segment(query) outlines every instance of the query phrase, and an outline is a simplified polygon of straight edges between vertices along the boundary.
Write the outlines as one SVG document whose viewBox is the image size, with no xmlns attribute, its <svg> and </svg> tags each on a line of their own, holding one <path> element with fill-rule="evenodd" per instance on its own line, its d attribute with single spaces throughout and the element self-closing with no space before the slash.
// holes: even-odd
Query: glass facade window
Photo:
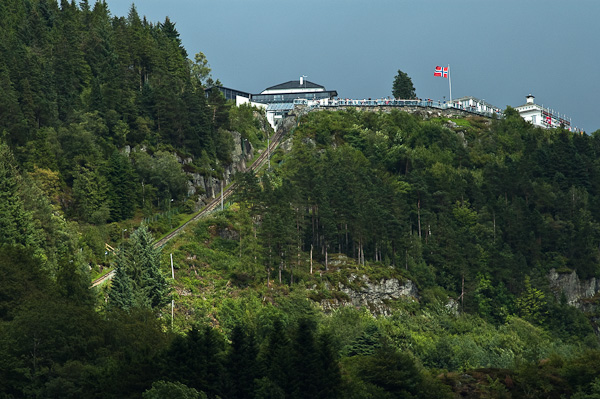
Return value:
<svg viewBox="0 0 600 399">
<path fill-rule="evenodd" d="M 320 92 L 295 93 L 283 94 L 256 94 L 251 97 L 253 102 L 266 103 L 291 103 L 295 100 L 298 99 L 317 100 L 333 98 L 338 93 L 333 91 L 324 91 Z"/>
</svg>

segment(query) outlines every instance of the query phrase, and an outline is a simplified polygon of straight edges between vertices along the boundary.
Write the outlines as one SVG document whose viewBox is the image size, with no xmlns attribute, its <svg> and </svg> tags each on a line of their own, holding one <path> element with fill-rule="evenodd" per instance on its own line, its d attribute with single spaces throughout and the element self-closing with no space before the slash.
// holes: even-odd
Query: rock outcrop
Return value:
<svg viewBox="0 0 600 399">
<path fill-rule="evenodd" d="M 339 297 L 345 297 L 349 299 L 325 299 L 321 301 L 321 305 L 326 312 L 343 306 L 364 307 L 368 309 L 371 313 L 381 315 L 391 315 L 390 303 L 401 298 L 412 300 L 418 300 L 418 291 L 415 284 L 411 280 L 401 281 L 396 278 L 382 279 L 378 281 L 372 281 L 365 275 L 359 276 L 352 274 L 348 282 L 348 287 L 341 283 L 337 284 L 340 293 Z"/>
<path fill-rule="evenodd" d="M 197 208 L 201 208 L 211 199 L 220 195 L 221 189 L 228 185 L 236 172 L 245 171 L 247 167 L 247 163 L 254 157 L 254 149 L 251 143 L 247 140 L 243 139 L 240 133 L 235 131 L 231 133 L 234 145 L 231 156 L 232 162 L 224 167 L 222 178 L 217 178 L 211 175 L 207 175 L 193 172 L 188 173 L 189 178 L 188 185 L 188 196 L 198 195 Z M 179 162 L 185 165 L 193 162 L 191 158 L 182 159 L 178 157 Z"/>
<path fill-rule="evenodd" d="M 551 288 L 554 292 L 558 299 L 564 293 L 568 304 L 584 311 L 595 311 L 596 305 L 590 299 L 594 298 L 600 290 L 600 280 L 595 278 L 584 280 L 579 279 L 575 271 L 568 273 L 558 273 L 555 269 L 551 269 L 548 276 Z"/>
</svg>

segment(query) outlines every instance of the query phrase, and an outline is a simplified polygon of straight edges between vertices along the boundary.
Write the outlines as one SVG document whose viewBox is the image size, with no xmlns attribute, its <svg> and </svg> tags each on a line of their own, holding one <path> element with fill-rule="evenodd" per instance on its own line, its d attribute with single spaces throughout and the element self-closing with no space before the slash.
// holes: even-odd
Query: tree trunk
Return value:
<svg viewBox="0 0 600 399">
<path fill-rule="evenodd" d="M 495 211 L 493 214 L 493 240 L 495 243 L 496 237 L 496 224 Z"/>
<path fill-rule="evenodd" d="M 281 285 L 282 282 L 282 271 L 283 263 L 281 260 L 280 263 L 278 273 L 278 280 Z"/>
<path fill-rule="evenodd" d="M 420 210 L 420 200 L 418 200 L 418 233 L 420 240 L 422 237 L 421 227 Z"/>
<path fill-rule="evenodd" d="M 346 222 L 345 224 L 345 240 L 346 252 L 348 249 L 348 227 Z"/>
<path fill-rule="evenodd" d="M 461 295 L 461 311 L 464 312 L 464 274 L 463 272 L 462 278 Z"/>
<path fill-rule="evenodd" d="M 267 268 L 267 286 L 270 287 L 270 275 L 272 256 L 272 249 L 269 245 L 269 260 Z"/>
<path fill-rule="evenodd" d="M 312 276 L 313 272 L 313 245 L 311 242 L 310 255 L 310 273 Z"/>
</svg>

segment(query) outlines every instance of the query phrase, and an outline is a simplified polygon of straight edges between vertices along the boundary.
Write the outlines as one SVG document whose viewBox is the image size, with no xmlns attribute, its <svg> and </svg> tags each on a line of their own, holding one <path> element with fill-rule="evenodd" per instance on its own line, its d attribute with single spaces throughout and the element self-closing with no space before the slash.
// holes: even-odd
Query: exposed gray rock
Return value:
<svg viewBox="0 0 600 399">
<path fill-rule="evenodd" d="M 226 228 L 222 228 L 217 231 L 218 235 L 223 239 L 227 240 L 231 240 L 238 241 L 239 239 L 239 233 L 236 231 L 227 227 Z"/>
<path fill-rule="evenodd" d="M 292 139 L 291 137 L 286 140 L 285 140 L 281 143 L 279 148 L 283 150 L 286 153 L 290 152 L 292 150 L 293 142 L 292 144 Z"/>
<path fill-rule="evenodd" d="M 247 140 L 242 138 L 240 133 L 235 131 L 231 133 L 234 145 L 232 155 L 232 164 L 228 166 L 230 166 L 232 171 L 246 171 L 246 162 L 252 159 L 254 153 L 254 149 L 251 143 Z"/>
<path fill-rule="evenodd" d="M 210 201 L 207 200 L 214 198 L 220 194 L 222 185 L 223 188 L 231 182 L 234 174 L 240 171 L 245 171 L 247 167 L 246 163 L 254 157 L 254 149 L 251 143 L 247 140 L 243 139 L 239 132 L 230 132 L 234 143 L 232 154 L 232 163 L 227 165 L 223 165 L 223 174 L 222 178 L 216 178 L 210 175 L 203 175 L 199 173 L 188 173 L 189 178 L 187 191 L 188 197 L 197 195 L 196 209 L 200 208 Z M 179 163 L 184 165 L 193 163 L 193 159 L 190 157 L 183 158 L 176 154 L 174 154 Z"/>
<path fill-rule="evenodd" d="M 600 280 L 593 278 L 586 280 L 580 280 L 575 271 L 568 273 L 558 273 L 555 269 L 551 269 L 548 276 L 551 288 L 554 292 L 557 298 L 560 298 L 561 294 L 565 295 L 568 304 L 585 311 L 589 310 L 591 311 L 595 307 L 593 304 L 587 303 L 583 300 L 594 297 L 600 290 Z"/>
<path fill-rule="evenodd" d="M 415 284 L 410 280 L 403 282 L 395 278 L 387 279 L 382 279 L 379 281 L 371 281 L 366 275 L 358 276 L 354 274 L 349 277 L 349 284 L 356 280 L 360 280 L 360 288 L 353 288 L 345 286 L 339 282 L 338 290 L 350 299 L 348 300 L 331 299 L 321 301 L 321 306 L 326 310 L 332 310 L 341 306 L 365 307 L 375 314 L 389 315 L 391 311 L 388 305 L 389 302 L 402 298 L 416 300 L 418 299 L 418 291 Z"/>
</svg>

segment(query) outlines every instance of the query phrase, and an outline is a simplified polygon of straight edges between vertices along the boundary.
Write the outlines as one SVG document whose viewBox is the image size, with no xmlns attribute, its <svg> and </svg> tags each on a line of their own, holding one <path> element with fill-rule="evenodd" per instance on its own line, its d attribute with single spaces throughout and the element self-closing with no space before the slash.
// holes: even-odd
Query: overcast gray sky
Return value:
<svg viewBox="0 0 600 399">
<path fill-rule="evenodd" d="M 399 68 L 411 77 L 419 97 L 443 100 L 449 97 L 448 80 L 433 76 L 434 67 L 451 65 L 452 97 L 475 96 L 502 108 L 524 104 L 526 94 L 532 93 L 539 103 L 571 118 L 574 124 L 590 133 L 600 128 L 600 112 L 597 99 L 600 95 L 600 79 L 594 71 L 600 69 L 600 0 L 319 0 L 136 0 L 137 12 L 152 22 L 162 22 L 167 15 L 174 22 L 190 58 L 200 50 L 205 54 L 216 78 L 229 87 L 256 94 L 267 87 L 308 75 L 308 80 L 338 91 L 340 98 L 377 98 L 391 95 L 391 85 Z M 132 0 L 106 0 L 113 15 L 127 16 Z"/>
</svg>

